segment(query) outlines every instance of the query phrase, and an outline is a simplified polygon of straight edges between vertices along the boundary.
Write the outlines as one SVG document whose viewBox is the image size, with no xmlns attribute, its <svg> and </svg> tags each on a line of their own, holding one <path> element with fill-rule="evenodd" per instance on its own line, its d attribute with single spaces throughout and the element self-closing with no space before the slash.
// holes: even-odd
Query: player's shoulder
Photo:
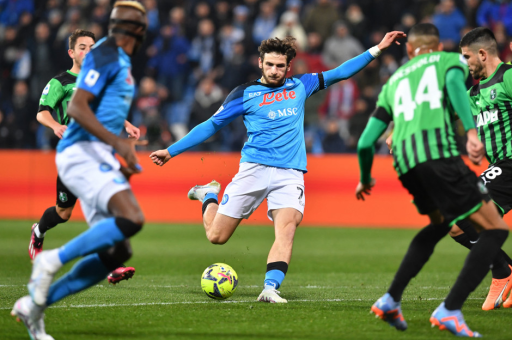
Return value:
<svg viewBox="0 0 512 340">
<path fill-rule="evenodd" d="M 225 101 L 228 102 L 241 98 L 243 99 L 245 91 L 251 87 L 261 85 L 263 85 L 256 80 L 255 80 L 243 84 L 236 87 L 230 92 Z"/>
<path fill-rule="evenodd" d="M 94 68 L 100 68 L 107 65 L 112 64 L 118 64 L 120 57 L 119 49 L 117 45 L 114 37 L 106 37 L 98 42 L 92 50 L 87 55 L 86 59 L 91 58 L 94 64 Z"/>
<path fill-rule="evenodd" d="M 57 83 L 64 87 L 65 86 L 67 85 L 76 83 L 77 77 L 74 75 L 66 71 L 61 73 L 60 73 L 53 78 L 52 77 L 51 83 Z"/>
</svg>

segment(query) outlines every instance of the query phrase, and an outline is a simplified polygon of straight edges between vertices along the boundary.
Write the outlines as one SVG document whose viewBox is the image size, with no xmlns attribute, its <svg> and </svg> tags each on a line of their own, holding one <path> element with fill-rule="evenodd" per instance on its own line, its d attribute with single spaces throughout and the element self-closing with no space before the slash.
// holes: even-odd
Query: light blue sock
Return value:
<svg viewBox="0 0 512 340">
<path fill-rule="evenodd" d="M 203 201 L 204 202 L 205 202 L 209 199 L 215 199 L 218 203 L 218 199 L 217 194 L 213 193 L 207 193 L 204 198 Z"/>
<path fill-rule="evenodd" d="M 266 273 L 264 282 L 264 286 L 268 286 L 277 289 L 280 287 L 285 277 L 285 273 L 280 270 L 274 269 L 267 272 Z"/>
<path fill-rule="evenodd" d="M 113 246 L 126 238 L 119 228 L 116 225 L 114 217 L 102 220 L 89 229 L 73 239 L 59 249 L 59 257 L 62 263 L 64 264 L 76 258 L 84 256 L 93 253 L 99 252 Z"/>
<path fill-rule="evenodd" d="M 110 271 L 105 266 L 100 259 L 98 254 L 91 254 L 82 259 L 73 266 L 71 270 L 51 285 L 48 296 L 47 301 L 48 306 L 60 300 L 69 295 L 77 293 L 94 285 L 106 278 Z"/>
</svg>

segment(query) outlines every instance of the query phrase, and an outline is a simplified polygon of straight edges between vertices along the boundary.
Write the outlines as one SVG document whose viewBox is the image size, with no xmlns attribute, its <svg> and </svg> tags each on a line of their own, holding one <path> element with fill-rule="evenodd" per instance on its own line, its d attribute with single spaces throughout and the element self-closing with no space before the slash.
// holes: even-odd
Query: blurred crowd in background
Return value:
<svg viewBox="0 0 512 340">
<path fill-rule="evenodd" d="M 133 73 L 138 85 L 129 120 L 141 129 L 142 138 L 149 140 L 148 150 L 166 147 L 183 137 L 189 130 L 215 113 L 231 90 L 241 84 L 260 78 L 257 49 L 261 41 L 270 37 L 295 36 L 298 52 L 289 75 L 323 71 L 334 68 L 379 43 L 388 30 L 401 30 L 407 32 L 417 22 L 432 22 L 438 27 L 446 51 L 457 51 L 460 37 L 473 27 L 484 26 L 491 28 L 497 38 L 503 61 L 512 61 L 512 53 L 508 47 L 512 33 L 512 1 L 502 0 L 267 0 L 244 0 L 234 1 L 212 0 L 142 0 L 147 9 L 149 28 L 143 48 L 133 60 Z M 57 74 L 72 67 L 72 62 L 67 53 L 69 34 L 77 28 L 91 30 L 98 39 L 106 35 L 112 0 L 0 0 L 0 148 L 53 149 L 58 140 L 51 130 L 41 126 L 36 119 L 39 98 L 47 82 Z M 381 87 L 399 66 L 408 61 L 404 44 L 391 48 L 354 77 L 320 92 L 308 99 L 305 112 L 305 136 L 308 153 L 355 153 L 358 140 L 374 108 Z M 246 139 L 246 131 L 241 117 L 229 125 L 196 149 L 205 151 L 239 151 Z M 380 152 L 387 153 L 383 145 Z"/>
</svg>

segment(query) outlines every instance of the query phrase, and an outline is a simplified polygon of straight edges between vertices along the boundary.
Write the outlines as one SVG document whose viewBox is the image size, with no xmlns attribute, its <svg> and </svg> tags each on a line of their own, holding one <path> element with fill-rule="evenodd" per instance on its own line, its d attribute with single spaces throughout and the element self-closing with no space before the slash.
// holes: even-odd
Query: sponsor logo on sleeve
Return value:
<svg viewBox="0 0 512 340">
<path fill-rule="evenodd" d="M 45 95 L 47 95 L 49 93 L 50 85 L 51 84 L 47 84 L 45 88 L 44 89 L 42 94 Z"/>
<path fill-rule="evenodd" d="M 84 82 L 90 87 L 93 87 L 96 83 L 99 78 L 100 74 L 100 73 L 92 69 L 86 74 Z"/>
</svg>

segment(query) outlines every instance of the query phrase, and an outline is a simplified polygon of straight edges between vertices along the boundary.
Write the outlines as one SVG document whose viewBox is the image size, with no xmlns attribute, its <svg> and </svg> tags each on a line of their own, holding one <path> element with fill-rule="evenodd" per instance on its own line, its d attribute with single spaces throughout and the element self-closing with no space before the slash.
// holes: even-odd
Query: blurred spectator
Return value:
<svg viewBox="0 0 512 340">
<path fill-rule="evenodd" d="M 302 1 L 300 0 L 287 0 L 286 3 L 286 11 L 290 11 L 296 13 L 300 18 L 302 7 Z"/>
<path fill-rule="evenodd" d="M 209 74 L 216 65 L 218 57 L 217 44 L 214 34 L 215 30 L 212 20 L 204 19 L 199 24 L 199 30 L 198 35 L 193 39 L 189 55 L 190 60 L 198 66 L 196 70 L 196 77 L 199 78 Z"/>
<path fill-rule="evenodd" d="M 213 79 L 207 77 L 200 82 L 194 96 L 194 100 L 190 114 L 189 128 L 190 129 L 207 120 L 216 112 L 223 103 L 224 97 L 222 90 L 214 83 Z M 203 143 L 198 146 L 197 149 L 203 151 L 213 151 L 221 147 L 222 137 L 222 131 L 214 135 Z"/>
<path fill-rule="evenodd" d="M 347 79 L 330 86 L 327 91 L 327 95 L 323 103 L 319 109 L 319 113 L 325 118 L 334 119 L 338 121 L 339 127 L 339 134 L 346 142 L 349 137 L 349 120 L 355 112 L 355 103 L 359 95 L 359 90 L 355 81 L 351 79 Z"/>
<path fill-rule="evenodd" d="M 305 32 L 302 26 L 300 25 L 298 15 L 294 12 L 290 11 L 283 13 L 280 19 L 280 24 L 271 32 L 270 37 L 277 37 L 283 39 L 288 36 L 293 36 L 296 40 L 296 45 L 299 50 L 305 50 L 307 46 L 307 37 Z"/>
<path fill-rule="evenodd" d="M 477 11 L 477 24 L 480 26 L 484 26 L 494 30 L 495 26 L 498 22 L 502 22 L 506 29 L 507 35 L 512 35 L 512 2 L 505 0 L 484 0 L 480 5 Z"/>
<path fill-rule="evenodd" d="M 15 117 L 11 114 L 10 116 L 6 116 L 0 108 L 0 148 L 12 148 L 16 147 L 15 132 L 14 119 Z"/>
<path fill-rule="evenodd" d="M 133 121 L 135 125 L 140 127 L 143 134 L 141 137 L 148 139 L 148 149 L 161 148 L 160 138 L 163 131 L 167 130 L 165 122 L 161 115 L 162 105 L 166 98 L 166 92 L 159 91 L 156 82 L 151 77 L 144 77 L 140 83 L 139 92 L 134 102 Z"/>
<path fill-rule="evenodd" d="M 321 38 L 319 34 L 315 32 L 312 32 L 307 35 L 308 42 L 306 51 L 298 51 L 296 56 L 292 63 L 291 68 L 291 74 L 314 73 L 318 73 L 327 70 L 327 69 L 322 60 L 321 49 Z M 297 67 L 299 62 L 304 62 L 307 70 L 308 71 L 302 72 Z"/>
<path fill-rule="evenodd" d="M 360 42 L 350 35 L 346 24 L 342 21 L 338 21 L 335 25 L 334 35 L 327 39 L 325 43 L 322 56 L 323 56 L 323 61 L 326 66 L 330 68 L 336 67 L 348 60 L 364 52 L 364 49 Z"/>
<path fill-rule="evenodd" d="M 276 25 L 277 19 L 277 15 L 274 7 L 269 1 L 265 1 L 260 4 L 260 14 L 255 18 L 252 34 L 255 45 L 259 45 L 262 41 L 271 37 L 271 33 Z"/>
<path fill-rule="evenodd" d="M 346 152 L 346 146 L 344 140 L 341 138 L 338 125 L 335 119 L 329 119 L 327 123 L 326 130 L 326 134 L 322 143 L 324 153 L 341 153 Z"/>
<path fill-rule="evenodd" d="M 357 150 L 357 144 L 367 124 L 369 119 L 372 112 L 372 109 L 367 101 L 363 98 L 358 98 L 355 103 L 355 112 L 353 116 L 349 120 L 349 137 L 347 145 L 350 150 L 354 152 Z"/>
<path fill-rule="evenodd" d="M 42 90 L 51 78 L 55 76 L 56 72 L 53 66 L 53 51 L 50 39 L 49 41 L 50 33 L 49 27 L 46 23 L 42 22 L 36 26 L 35 35 L 35 43 L 30 47 L 32 56 L 32 62 L 34 74 L 31 80 L 31 100 L 38 100 Z"/>
<path fill-rule="evenodd" d="M 191 40 L 197 35 L 198 25 L 199 22 L 204 19 L 211 19 L 211 10 L 209 5 L 205 2 L 198 2 L 194 9 L 194 13 L 186 18 L 186 32 L 185 33 L 188 40 Z M 185 19 L 184 15 L 182 19 Z M 185 14 L 185 12 L 182 13 Z"/>
<path fill-rule="evenodd" d="M 185 10 L 181 7 L 173 7 L 169 13 L 170 23 L 173 29 L 176 33 L 176 35 L 180 35 L 181 36 L 185 35 L 187 31 L 185 27 Z M 197 23 L 199 22 L 198 20 Z"/>
<path fill-rule="evenodd" d="M 459 9 L 455 7 L 454 0 L 442 0 L 440 4 L 437 8 L 436 13 L 433 17 L 433 23 L 439 30 L 441 42 L 444 44 L 444 49 L 448 51 L 454 51 L 458 50 L 458 44 L 461 38 L 460 33 L 462 29 L 466 24 L 466 19 Z"/>
<path fill-rule="evenodd" d="M 234 15 L 232 24 L 236 29 L 241 30 L 244 34 L 245 38 L 243 42 L 247 50 L 251 49 L 253 45 L 253 40 L 248 38 L 252 36 L 252 28 L 251 23 L 249 20 L 249 16 L 250 12 L 248 7 L 243 5 L 239 5 L 234 7 L 233 12 Z"/>
<path fill-rule="evenodd" d="M 227 24 L 221 28 L 219 37 L 220 39 L 220 49 L 223 57 L 225 61 L 230 61 L 233 56 L 233 45 L 243 41 L 245 37 L 244 31 L 231 25 L 232 24 Z"/>
<path fill-rule="evenodd" d="M 249 77 L 253 72 L 251 65 L 246 62 L 245 49 L 243 43 L 235 43 L 232 48 L 232 55 L 230 59 L 226 59 L 219 70 L 220 81 L 219 82 L 226 91 L 230 91 L 234 88 L 249 81 Z"/>
<path fill-rule="evenodd" d="M 183 96 L 183 88 L 187 79 L 188 63 L 188 59 L 187 55 L 190 49 L 190 45 L 186 38 L 177 35 L 172 26 L 166 25 L 161 28 L 160 36 L 156 38 L 154 43 L 148 50 L 148 54 L 151 58 L 148 66 L 154 70 L 154 74 L 157 74 L 157 81 L 161 84 L 165 85 L 171 92 L 172 100 L 177 101 L 181 100 Z"/>
<path fill-rule="evenodd" d="M 218 29 L 219 28 L 227 24 L 231 21 L 231 13 L 230 8 L 231 10 L 230 3 L 227 1 L 222 0 L 220 1 L 216 1 L 215 6 L 215 25 Z"/>
<path fill-rule="evenodd" d="M 0 2 L 0 25 L 5 26 L 14 26 L 18 24 L 20 18 L 24 12 L 32 14 L 34 11 L 34 7 L 33 0 L 4 0 Z"/>
<path fill-rule="evenodd" d="M 147 30 L 153 34 L 157 34 L 160 28 L 159 15 L 159 13 L 156 0 L 144 0 L 144 5 L 146 9 L 148 26 Z"/>
<path fill-rule="evenodd" d="M 381 63 L 380 74 L 380 79 L 382 83 L 385 83 L 393 73 L 397 70 L 399 66 L 395 59 L 392 55 L 388 54 L 384 54 L 381 59 L 382 65 Z"/>
<path fill-rule="evenodd" d="M 29 95 L 27 82 L 23 81 L 17 81 L 14 86 L 14 89 L 11 101 L 11 112 L 7 115 L 13 115 L 14 123 L 12 126 L 14 130 L 15 146 L 18 148 L 35 148 L 36 144 L 35 133 L 38 127 L 38 124 L 36 120 L 36 115 L 38 106 L 36 101 L 31 100 Z"/>
<path fill-rule="evenodd" d="M 345 15 L 347 27 L 350 32 L 352 32 L 353 36 L 361 42 L 363 43 L 367 38 L 368 34 L 367 27 L 367 21 L 363 12 L 360 6 L 356 4 L 351 4 L 347 9 Z"/>
<path fill-rule="evenodd" d="M 477 21 L 477 13 L 480 1 L 481 0 L 464 0 L 464 6 L 462 7 L 464 12 L 465 17 L 467 20 L 467 24 L 471 27 L 476 27 L 478 26 Z"/>
<path fill-rule="evenodd" d="M 339 19 L 337 8 L 332 4 L 331 0 L 317 0 L 317 4 L 312 7 L 306 15 L 304 22 L 304 26 L 307 32 L 315 32 L 319 33 L 322 38 L 322 42 L 326 41 L 329 36 L 331 35 L 334 23 Z"/>
</svg>

